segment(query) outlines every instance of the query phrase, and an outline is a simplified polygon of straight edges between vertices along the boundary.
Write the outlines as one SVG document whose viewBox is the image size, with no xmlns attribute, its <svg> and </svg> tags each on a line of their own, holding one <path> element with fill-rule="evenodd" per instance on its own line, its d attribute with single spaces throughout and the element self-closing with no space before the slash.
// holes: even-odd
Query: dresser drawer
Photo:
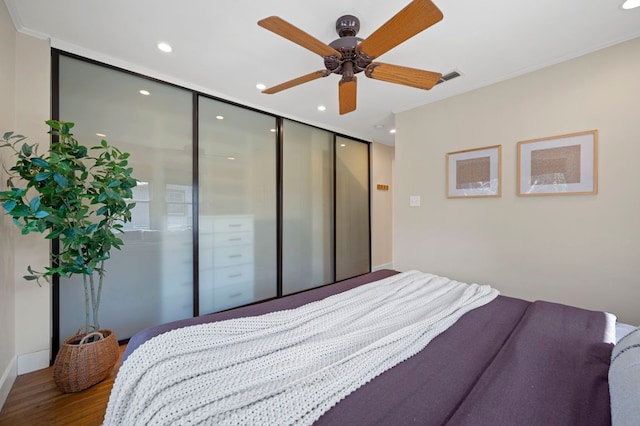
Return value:
<svg viewBox="0 0 640 426">
<path fill-rule="evenodd" d="M 231 308 L 247 304 L 254 301 L 254 293 L 253 284 L 252 282 L 246 283 L 216 288 L 213 293 L 214 301 L 214 309 L 217 311 Z"/>
<path fill-rule="evenodd" d="M 214 233 L 227 232 L 253 232 L 253 218 L 250 216 L 243 217 L 242 215 L 237 217 L 222 217 L 214 219 L 212 225 L 212 230 Z"/>
<path fill-rule="evenodd" d="M 253 245 L 253 232 L 225 232 L 223 233 L 216 233 L 208 236 L 207 240 L 212 242 L 213 247 L 237 246 L 240 245 Z"/>
<path fill-rule="evenodd" d="M 245 264 L 253 264 L 254 260 L 254 245 L 243 245 L 241 246 L 219 247 L 213 248 L 213 267 L 217 268 Z"/>
<path fill-rule="evenodd" d="M 254 279 L 254 267 L 252 263 L 243 265 L 220 268 L 213 269 L 213 284 L 214 288 L 223 287 L 248 282 L 253 283 Z"/>
</svg>

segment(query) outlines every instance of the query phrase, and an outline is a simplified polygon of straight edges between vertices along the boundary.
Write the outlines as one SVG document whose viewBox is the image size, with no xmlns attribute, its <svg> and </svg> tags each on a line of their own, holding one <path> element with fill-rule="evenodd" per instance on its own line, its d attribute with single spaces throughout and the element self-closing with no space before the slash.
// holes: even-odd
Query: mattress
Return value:
<svg viewBox="0 0 640 426">
<path fill-rule="evenodd" d="M 604 338 L 610 331 L 610 317 L 603 313 L 543 301 L 531 302 L 506 296 L 498 296 L 495 300 L 466 314 L 419 353 L 381 374 L 340 401 L 315 422 L 319 425 L 372 424 L 481 425 L 606 425 L 611 423 L 609 395 L 607 376 L 613 343 Z M 305 292 L 236 309 L 156 326 L 134 335 L 129 343 L 122 362 L 145 341 L 169 330 L 207 322 L 259 315 L 277 310 L 290 309 L 396 274 L 397 270 L 383 270 Z"/>
</svg>

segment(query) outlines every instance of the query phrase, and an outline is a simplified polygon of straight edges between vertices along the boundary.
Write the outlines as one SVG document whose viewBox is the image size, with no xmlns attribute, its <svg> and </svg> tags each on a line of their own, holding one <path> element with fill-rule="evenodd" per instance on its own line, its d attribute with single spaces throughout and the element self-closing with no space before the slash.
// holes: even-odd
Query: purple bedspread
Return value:
<svg viewBox="0 0 640 426">
<path fill-rule="evenodd" d="M 345 398 L 317 421 L 317 425 L 471 425 L 475 426 L 526 425 L 589 425 L 610 425 L 610 407 L 607 377 L 612 344 L 604 343 L 606 321 L 605 314 L 547 302 L 529 302 L 500 295 L 492 302 L 468 313 L 416 355 L 382 374 Z M 131 338 L 124 358 L 147 339 L 168 330 L 189 325 L 238 317 L 257 315 L 276 310 L 293 308 L 366 283 L 393 275 L 396 271 L 384 270 L 287 297 L 228 311 L 161 325 L 142 331 Z"/>
</svg>

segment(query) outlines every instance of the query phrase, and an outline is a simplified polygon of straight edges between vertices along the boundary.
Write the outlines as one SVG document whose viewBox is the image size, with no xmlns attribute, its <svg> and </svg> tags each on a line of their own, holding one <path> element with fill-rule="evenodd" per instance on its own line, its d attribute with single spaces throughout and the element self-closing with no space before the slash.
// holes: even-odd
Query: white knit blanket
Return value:
<svg viewBox="0 0 640 426">
<path fill-rule="evenodd" d="M 380 374 L 422 350 L 431 340 L 450 326 L 465 313 L 494 299 L 499 293 L 489 286 L 469 285 L 426 273 L 410 271 L 359 287 L 295 309 L 275 312 L 259 316 L 234 319 L 177 329 L 154 337 L 137 348 L 121 366 L 110 397 L 104 425 L 179 425 L 183 424 L 260 425 L 311 424 L 343 398 Z"/>
</svg>

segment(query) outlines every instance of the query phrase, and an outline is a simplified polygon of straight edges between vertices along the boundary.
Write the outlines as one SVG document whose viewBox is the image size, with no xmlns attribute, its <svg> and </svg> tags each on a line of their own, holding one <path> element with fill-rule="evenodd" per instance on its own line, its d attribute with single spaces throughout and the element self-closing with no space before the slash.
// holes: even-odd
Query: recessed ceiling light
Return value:
<svg viewBox="0 0 640 426">
<path fill-rule="evenodd" d="M 221 120 L 225 119 L 224 118 L 224 116 L 220 115 L 216 116 L 216 119 Z"/>
<path fill-rule="evenodd" d="M 640 6 L 640 0 L 627 0 L 623 3 L 622 8 L 627 10 L 635 8 Z"/>
<path fill-rule="evenodd" d="M 257 85 L 256 83 L 256 88 L 260 90 L 264 90 L 266 89 L 266 85 L 262 83 L 258 83 Z"/>
<path fill-rule="evenodd" d="M 374 128 L 379 129 L 385 128 L 384 127 L 384 125 L 380 124 L 376 124 L 374 127 Z"/>
<path fill-rule="evenodd" d="M 234 160 L 237 158 L 233 157 L 227 157 L 228 160 Z"/>
<path fill-rule="evenodd" d="M 342 144 L 339 146 L 343 147 L 346 147 L 346 144 Z"/>
<path fill-rule="evenodd" d="M 106 134 L 100 133 L 96 133 L 96 136 L 101 137 L 106 137 Z"/>
<path fill-rule="evenodd" d="M 391 129 L 389 132 L 389 133 L 394 134 L 396 133 L 396 129 Z"/>
<path fill-rule="evenodd" d="M 168 44 L 164 42 L 160 42 L 157 44 L 157 48 L 163 52 L 168 53 L 172 52 L 172 47 Z"/>
<path fill-rule="evenodd" d="M 269 130 L 271 131 L 270 132 L 274 133 L 277 131 L 275 130 L 277 129 L 273 128 Z"/>
<path fill-rule="evenodd" d="M 139 93 L 143 95 L 148 96 L 150 95 L 150 92 L 149 91 L 142 89 L 144 90 L 140 90 Z"/>
<path fill-rule="evenodd" d="M 325 111 L 326 109 L 327 108 L 323 105 L 319 105 L 317 108 L 318 111 Z"/>
</svg>

